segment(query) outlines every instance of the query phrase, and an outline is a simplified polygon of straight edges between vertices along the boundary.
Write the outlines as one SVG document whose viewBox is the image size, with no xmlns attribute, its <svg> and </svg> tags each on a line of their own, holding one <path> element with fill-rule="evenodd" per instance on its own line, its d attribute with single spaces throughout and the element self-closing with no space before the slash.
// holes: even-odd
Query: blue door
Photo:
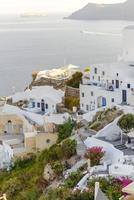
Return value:
<svg viewBox="0 0 134 200">
<path fill-rule="evenodd" d="M 105 107 L 106 105 L 106 98 L 103 97 L 102 100 L 102 107 Z"/>
</svg>

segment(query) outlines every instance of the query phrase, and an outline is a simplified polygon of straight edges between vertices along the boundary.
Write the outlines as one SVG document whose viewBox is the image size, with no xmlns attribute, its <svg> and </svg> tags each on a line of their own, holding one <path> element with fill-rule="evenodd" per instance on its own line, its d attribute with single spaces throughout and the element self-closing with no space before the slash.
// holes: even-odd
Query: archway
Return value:
<svg viewBox="0 0 134 200">
<path fill-rule="evenodd" d="M 101 96 L 97 98 L 97 106 L 98 108 L 105 107 L 107 103 L 106 102 L 106 98 Z"/>
</svg>

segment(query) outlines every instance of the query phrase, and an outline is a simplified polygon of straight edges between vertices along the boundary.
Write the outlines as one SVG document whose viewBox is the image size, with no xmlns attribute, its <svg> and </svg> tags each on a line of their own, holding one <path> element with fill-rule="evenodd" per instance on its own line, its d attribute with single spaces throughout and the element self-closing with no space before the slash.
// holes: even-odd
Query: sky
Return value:
<svg viewBox="0 0 134 200">
<path fill-rule="evenodd" d="M 70 13 L 79 9 L 86 5 L 86 4 L 90 2 L 95 3 L 114 3 L 123 2 L 126 0 L 0 0 L 0 14 L 16 14 L 33 11 L 39 11 L 44 12 L 44 11 L 48 13 L 53 12 L 70 12 Z"/>
</svg>

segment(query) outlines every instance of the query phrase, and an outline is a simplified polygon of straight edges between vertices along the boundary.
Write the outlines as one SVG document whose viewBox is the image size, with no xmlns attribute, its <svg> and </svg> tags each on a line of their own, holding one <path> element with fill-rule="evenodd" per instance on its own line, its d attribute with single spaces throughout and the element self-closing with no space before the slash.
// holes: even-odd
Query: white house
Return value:
<svg viewBox="0 0 134 200">
<path fill-rule="evenodd" d="M 124 62 L 119 62 L 121 63 L 104 64 L 92 65 L 90 68 L 90 72 L 85 72 L 84 76 L 83 77 L 83 82 L 80 86 L 80 107 L 82 111 L 89 112 L 104 107 L 111 107 L 118 104 L 129 105 L 134 105 L 134 79 L 133 81 L 134 73 L 134 68 L 129 65 L 131 64 Z"/>
<path fill-rule="evenodd" d="M 56 106 L 57 104 L 62 102 L 62 99 L 64 95 L 64 92 L 61 90 L 57 90 L 55 89 L 51 86 L 36 86 L 38 87 L 33 87 L 32 90 L 29 90 L 29 89 L 23 92 L 17 93 L 12 96 L 11 96 L 13 103 L 15 103 L 21 101 L 28 101 L 28 104 L 24 109 L 31 112 L 40 113 L 56 113 Z"/>
</svg>

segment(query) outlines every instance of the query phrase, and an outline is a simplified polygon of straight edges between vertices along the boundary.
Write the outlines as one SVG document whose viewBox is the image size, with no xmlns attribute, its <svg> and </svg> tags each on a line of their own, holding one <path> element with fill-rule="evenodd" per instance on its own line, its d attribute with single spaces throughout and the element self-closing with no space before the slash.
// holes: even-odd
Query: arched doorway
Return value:
<svg viewBox="0 0 134 200">
<path fill-rule="evenodd" d="M 105 107 L 107 103 L 106 102 L 106 98 L 101 96 L 97 98 L 97 104 L 98 108 Z"/>
</svg>

